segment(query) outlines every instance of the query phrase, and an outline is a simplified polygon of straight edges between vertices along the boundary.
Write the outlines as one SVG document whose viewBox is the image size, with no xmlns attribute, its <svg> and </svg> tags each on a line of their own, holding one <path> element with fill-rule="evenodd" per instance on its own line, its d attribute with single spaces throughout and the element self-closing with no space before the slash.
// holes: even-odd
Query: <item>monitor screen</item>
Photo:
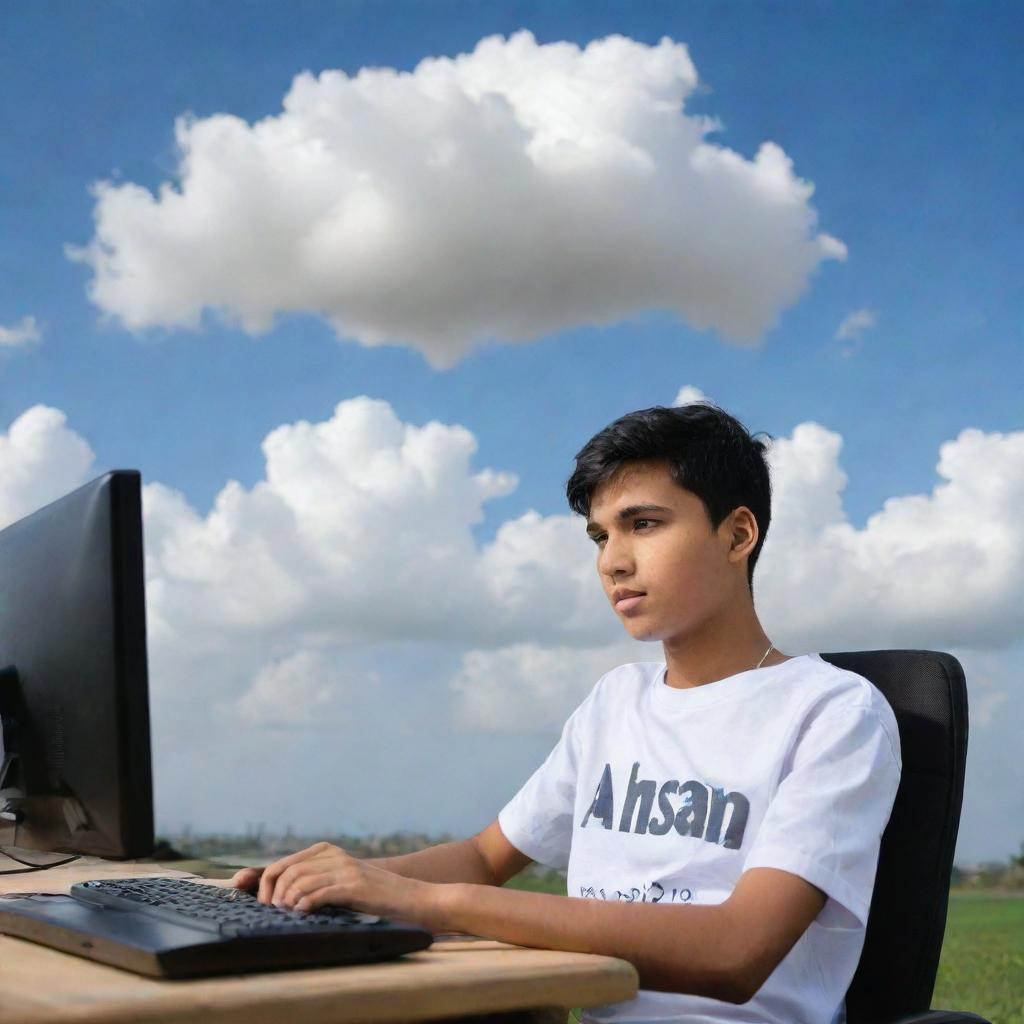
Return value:
<svg viewBox="0 0 1024 1024">
<path fill-rule="evenodd" d="M 0 843 L 21 848 L 123 859 L 148 855 L 153 848 L 153 826 L 140 475 L 135 471 L 112 471 L 0 531 Z"/>
</svg>

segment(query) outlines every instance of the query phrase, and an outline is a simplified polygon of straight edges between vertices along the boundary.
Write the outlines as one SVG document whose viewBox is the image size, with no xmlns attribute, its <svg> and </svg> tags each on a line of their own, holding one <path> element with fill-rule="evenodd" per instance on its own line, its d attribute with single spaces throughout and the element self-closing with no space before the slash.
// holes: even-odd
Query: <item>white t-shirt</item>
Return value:
<svg viewBox="0 0 1024 1024">
<path fill-rule="evenodd" d="M 864 676 L 837 668 L 814 653 L 684 690 L 667 686 L 663 661 L 627 664 L 604 675 L 568 720 L 554 750 L 497 817 L 509 842 L 538 863 L 568 869 L 568 894 L 573 897 L 680 904 L 717 904 L 727 899 L 745 870 L 758 866 L 778 868 L 803 877 L 828 895 L 822 911 L 750 1002 L 740 1005 L 698 996 L 640 990 L 635 999 L 584 1010 L 583 1022 L 677 1021 L 692 1024 L 732 1021 L 787 1024 L 827 1024 L 845 1021 L 844 999 L 862 950 L 882 834 L 890 816 L 903 765 L 895 715 L 881 692 Z"/>
</svg>

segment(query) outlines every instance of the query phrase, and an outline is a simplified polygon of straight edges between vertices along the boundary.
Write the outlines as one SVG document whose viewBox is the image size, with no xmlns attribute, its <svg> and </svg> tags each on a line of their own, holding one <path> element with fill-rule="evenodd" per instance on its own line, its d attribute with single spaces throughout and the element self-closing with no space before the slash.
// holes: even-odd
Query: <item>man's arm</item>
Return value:
<svg viewBox="0 0 1024 1024">
<path fill-rule="evenodd" d="M 542 894 L 493 890 L 533 862 L 506 839 L 496 819 L 482 833 L 460 843 L 443 844 L 401 857 L 375 859 L 369 862 L 410 878 L 454 883 L 443 896 L 451 930 L 491 937 L 521 945 L 611 955 L 630 961 L 637 968 L 642 988 L 700 995 L 741 1004 L 753 997 L 825 905 L 826 894 L 799 876 L 773 868 L 756 868 L 744 873 L 728 900 L 719 905 L 687 906 L 585 900 Z"/>
<path fill-rule="evenodd" d="M 744 872 L 728 900 L 740 931 L 736 941 L 741 947 L 741 975 L 750 999 L 758 991 L 824 908 L 827 894 L 802 877 L 784 870 L 766 867 L 755 867 Z"/>
<path fill-rule="evenodd" d="M 507 841 L 496 820 L 483 831 L 464 841 L 439 844 L 411 854 L 381 858 L 366 858 L 365 862 L 403 876 L 430 882 L 450 883 L 459 882 L 499 886 L 531 864 L 532 860 Z"/>
<path fill-rule="evenodd" d="M 749 1002 L 821 910 L 826 898 L 823 892 L 798 876 L 771 868 L 755 868 L 743 875 L 729 899 L 718 905 L 672 905 L 583 899 L 462 884 L 447 885 L 442 895 L 447 928 L 525 946 L 608 955 L 628 960 L 637 968 L 640 988 L 704 996 L 736 1004 Z"/>
<path fill-rule="evenodd" d="M 441 895 L 448 928 L 526 946 L 611 955 L 630 961 L 637 968 L 641 988 L 700 995 L 741 1004 L 752 998 L 825 905 L 825 893 L 797 875 L 771 868 L 757 868 L 744 873 L 727 901 L 717 905 L 667 905 L 590 900 L 492 888 L 530 861 L 507 840 L 496 821 L 472 840 L 494 881 L 489 889 L 467 883 L 448 885 Z"/>
</svg>

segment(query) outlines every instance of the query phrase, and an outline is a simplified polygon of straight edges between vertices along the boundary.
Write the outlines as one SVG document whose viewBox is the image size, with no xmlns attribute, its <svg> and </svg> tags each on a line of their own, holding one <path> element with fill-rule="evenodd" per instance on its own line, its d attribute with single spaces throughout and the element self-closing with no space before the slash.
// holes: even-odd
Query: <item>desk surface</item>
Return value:
<svg viewBox="0 0 1024 1024">
<path fill-rule="evenodd" d="M 109 1024 L 195 1024 L 196 1013 L 209 1015 L 204 1024 L 342 1024 L 408 1021 L 544 1007 L 589 1006 L 632 998 L 637 992 L 637 973 L 628 962 L 610 957 L 532 949 L 489 940 L 439 942 L 430 948 L 390 962 L 169 981 L 150 978 L 0 934 L 0 1024 L 82 1024 L 87 1021 Z M 159 875 L 198 878 L 185 872 L 152 864 L 118 863 L 84 858 L 64 867 L 19 875 L 0 876 L 0 892 L 32 891 L 65 892 L 75 882 L 91 878 Z"/>
</svg>

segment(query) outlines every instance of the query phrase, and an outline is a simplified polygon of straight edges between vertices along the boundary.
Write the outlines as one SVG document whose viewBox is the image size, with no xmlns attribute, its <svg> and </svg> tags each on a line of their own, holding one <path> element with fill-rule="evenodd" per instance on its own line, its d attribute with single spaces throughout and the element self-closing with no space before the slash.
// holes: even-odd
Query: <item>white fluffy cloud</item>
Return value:
<svg viewBox="0 0 1024 1024">
<path fill-rule="evenodd" d="M 471 532 L 487 501 L 515 487 L 511 473 L 472 468 L 476 439 L 458 424 L 403 424 L 386 402 L 358 398 L 340 403 L 330 420 L 281 426 L 265 439 L 266 478 L 249 490 L 229 481 L 204 515 L 181 494 L 155 481 L 144 488 L 150 670 L 159 807 L 183 820 L 223 821 L 243 792 L 272 792 L 275 808 L 299 821 L 329 821 L 323 800 L 360 808 L 362 779 L 350 771 L 354 759 L 398 800 L 426 801 L 429 784 L 385 778 L 400 746 L 406 772 L 414 771 L 419 750 L 441 758 L 447 746 L 479 757 L 486 743 L 514 766 L 506 779 L 496 766 L 473 815 L 493 812 L 494 792 L 512 794 L 529 762 L 602 673 L 622 661 L 658 659 L 660 647 L 628 640 L 600 593 L 590 547 L 576 518 L 528 512 L 501 525 L 490 543 L 478 544 Z M 1024 498 L 1024 433 L 987 433 L 970 427 L 939 448 L 938 483 L 930 493 L 892 497 L 858 530 L 845 517 L 841 436 L 809 421 L 773 443 L 774 518 L 755 578 L 756 603 L 768 633 L 784 652 L 920 646 L 951 651 L 965 664 L 972 695 L 972 723 L 987 729 L 985 777 L 1006 796 L 994 759 L 1017 743 L 1021 702 L 1018 665 L 1024 628 L 1024 542 L 1016 520 Z M 7 522 L 74 488 L 94 472 L 92 451 L 58 410 L 37 406 L 20 416 L 0 438 L 0 522 Z M 209 777 L 213 751 L 239 775 L 198 812 L 196 793 Z M 989 785 L 979 787 L 987 814 L 996 815 Z M 281 758 L 298 767 L 283 780 Z"/>
<path fill-rule="evenodd" d="M 352 678 L 345 671 L 343 659 L 331 656 L 325 651 L 301 649 L 280 658 L 272 659 L 256 672 L 247 691 L 238 698 L 217 705 L 217 709 L 226 719 L 240 724 L 281 728 L 312 727 L 334 727 L 342 714 L 345 696 L 380 681 L 377 673 L 364 673 Z"/>
<path fill-rule="evenodd" d="M 718 123 L 682 110 L 699 79 L 685 46 L 666 39 L 653 47 L 615 35 L 580 48 L 568 42 L 540 45 L 526 31 L 481 40 L 472 53 L 423 60 L 412 72 L 366 67 L 352 78 L 338 69 L 297 75 L 279 113 L 252 124 L 230 114 L 178 119 L 179 174 L 154 194 L 134 183 L 96 185 L 95 234 L 88 246 L 67 251 L 93 268 L 91 299 L 129 328 L 199 325 L 204 309 L 219 310 L 253 333 L 266 331 L 279 313 L 310 310 L 328 319 L 338 335 L 369 346 L 402 342 L 418 348 L 436 367 L 448 366 L 486 339 L 524 341 L 581 323 L 609 324 L 643 308 L 666 308 L 693 325 L 741 342 L 753 342 L 801 295 L 822 260 L 846 258 L 844 245 L 817 230 L 811 185 L 797 176 L 780 145 L 765 141 L 751 160 L 707 139 Z"/>
<path fill-rule="evenodd" d="M 508 472 L 470 467 L 478 445 L 462 425 L 402 423 L 386 402 L 363 397 L 342 402 L 326 422 L 284 424 L 264 440 L 266 477 L 250 489 L 229 481 L 204 516 L 184 496 L 157 482 L 144 485 L 149 630 L 157 661 L 177 666 L 182 650 L 220 666 L 235 663 L 233 699 L 243 677 L 257 699 L 267 691 L 266 678 L 296 679 L 304 662 L 286 660 L 298 651 L 321 652 L 365 645 L 427 642 L 467 651 L 455 690 L 476 695 L 467 719 L 498 721 L 483 708 L 487 657 L 498 677 L 535 657 L 530 644 L 562 663 L 576 649 L 586 666 L 621 635 L 596 579 L 593 550 L 577 517 L 526 512 L 501 524 L 489 544 L 472 537 L 486 501 L 513 491 L 517 479 Z M 931 493 L 892 497 L 858 530 L 845 518 L 841 436 L 816 423 L 806 421 L 770 446 L 775 498 L 773 520 L 755 577 L 758 612 L 781 649 L 797 650 L 908 646 L 998 649 L 1018 643 L 1024 627 L 1024 538 L 1017 526 L 1018 509 L 1024 505 L 1024 433 L 986 433 L 970 427 L 940 447 L 937 484 Z M 6 523 L 84 482 L 94 455 L 57 410 L 36 406 L 17 419 L 0 439 L 0 519 Z M 523 708 L 536 706 L 527 688 Z"/>
<path fill-rule="evenodd" d="M 834 334 L 834 339 L 845 343 L 840 350 L 840 355 L 844 358 L 851 358 L 860 347 L 865 333 L 877 326 L 877 315 L 875 311 L 868 309 L 859 309 L 846 316 L 839 325 Z"/>
<path fill-rule="evenodd" d="M 851 313 L 844 318 L 836 330 L 834 336 L 835 340 L 847 340 L 856 339 L 867 330 L 876 326 L 877 316 L 874 311 L 867 309 L 860 309 Z"/>
<path fill-rule="evenodd" d="M 661 645 L 635 643 L 627 637 L 609 644 L 586 648 L 563 646 L 546 646 L 525 642 L 494 650 L 471 650 L 466 653 L 451 686 L 457 695 L 456 722 L 462 728 L 511 733 L 533 732 L 558 734 L 569 712 L 586 696 L 599 677 L 618 665 L 636 661 L 661 660 Z"/>
<path fill-rule="evenodd" d="M 755 590 L 765 622 L 784 632 L 790 643 L 806 650 L 822 642 L 850 649 L 893 646 L 1003 648 L 1019 642 L 1024 630 L 1024 536 L 1018 526 L 1019 510 L 1024 502 L 1024 433 L 987 433 L 971 427 L 940 446 L 936 471 L 941 480 L 930 493 L 892 497 L 858 530 L 847 521 L 841 502 L 847 479 L 839 463 L 842 437 L 809 421 L 796 427 L 791 437 L 777 440 L 771 451 L 774 488 L 773 521 L 755 577 Z"/>
<path fill-rule="evenodd" d="M 27 346 L 42 339 L 42 333 L 34 316 L 25 316 L 18 324 L 8 327 L 0 325 L 0 348 L 5 347 L 15 348 Z"/>
<path fill-rule="evenodd" d="M 673 402 L 673 406 L 677 407 L 704 401 L 707 397 L 703 391 L 696 387 L 691 385 L 684 385 L 678 392 Z"/>
<path fill-rule="evenodd" d="M 38 509 L 85 482 L 94 460 L 94 454 L 86 441 L 67 427 L 64 413 L 51 407 L 36 405 L 27 410 L 11 423 L 6 433 L 0 433 L 0 528 Z"/>
<path fill-rule="evenodd" d="M 279 427 L 265 438 L 266 476 L 250 490 L 229 481 L 206 516 L 200 516 L 181 495 L 156 482 L 145 487 L 148 586 L 153 628 L 159 636 L 208 632 L 238 638 L 307 636 L 342 644 L 421 639 L 495 645 L 523 639 L 592 641 L 599 634 L 606 612 L 593 586 L 591 553 L 580 524 L 568 516 L 541 517 L 532 510 L 501 525 L 493 542 L 479 549 L 471 533 L 489 499 L 507 494 L 517 485 L 515 475 L 486 468 L 475 472 L 468 466 L 477 442 L 465 427 L 431 422 L 420 428 L 400 422 L 387 402 L 358 398 L 340 403 L 330 421 L 314 424 L 303 422 Z"/>
</svg>

